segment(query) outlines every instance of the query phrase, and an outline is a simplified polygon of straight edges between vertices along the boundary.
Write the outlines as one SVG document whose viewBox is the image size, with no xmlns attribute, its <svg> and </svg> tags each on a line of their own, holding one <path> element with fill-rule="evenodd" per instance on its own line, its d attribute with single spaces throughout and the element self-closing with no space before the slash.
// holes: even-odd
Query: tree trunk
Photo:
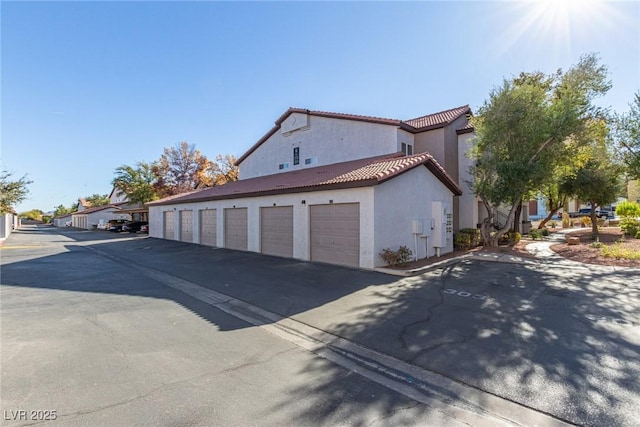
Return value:
<svg viewBox="0 0 640 427">
<path fill-rule="evenodd" d="M 504 225 L 501 229 L 492 234 L 493 230 L 493 211 L 494 211 L 488 201 L 481 197 L 482 202 L 487 210 L 489 216 L 483 220 L 481 227 L 481 233 L 483 238 L 484 246 L 491 247 L 495 247 L 499 245 L 500 238 L 510 229 L 518 204 L 513 204 L 510 210 Z M 522 199 L 523 195 L 518 199 Z"/>
<path fill-rule="evenodd" d="M 517 232 L 520 232 L 520 220 L 522 209 L 523 203 L 521 199 L 515 211 L 512 229 Z"/>
</svg>

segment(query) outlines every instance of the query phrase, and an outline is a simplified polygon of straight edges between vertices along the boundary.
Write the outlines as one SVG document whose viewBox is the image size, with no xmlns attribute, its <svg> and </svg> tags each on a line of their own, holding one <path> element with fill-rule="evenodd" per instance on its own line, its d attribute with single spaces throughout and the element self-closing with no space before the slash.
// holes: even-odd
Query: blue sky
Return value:
<svg viewBox="0 0 640 427">
<path fill-rule="evenodd" d="M 640 2 L 555 1 L 551 2 L 346 2 L 233 2 L 1 2 L 1 166 L 18 177 L 26 173 L 32 182 L 29 200 L 16 207 L 20 211 L 36 208 L 48 211 L 60 204 L 68 206 L 79 197 L 110 192 L 115 167 L 160 158 L 163 148 L 187 140 L 212 159 L 219 153 L 239 156 L 273 126 L 273 122 L 290 106 L 337 112 L 406 119 L 466 104 L 476 110 L 501 81 L 523 71 L 567 69 L 585 53 L 596 52 L 608 67 L 614 88 L 598 103 L 619 112 L 626 111 L 634 93 L 640 89 Z"/>
</svg>

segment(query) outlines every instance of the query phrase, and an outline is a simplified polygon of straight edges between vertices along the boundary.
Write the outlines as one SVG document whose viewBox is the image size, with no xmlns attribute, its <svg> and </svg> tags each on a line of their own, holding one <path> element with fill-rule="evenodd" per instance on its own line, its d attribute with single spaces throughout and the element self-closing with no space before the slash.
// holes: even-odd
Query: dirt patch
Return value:
<svg viewBox="0 0 640 427">
<path fill-rule="evenodd" d="M 609 258 L 604 257 L 600 248 L 590 246 L 594 242 L 591 232 L 591 228 L 570 233 L 574 237 L 578 237 L 580 241 L 580 245 L 569 245 L 566 243 L 559 243 L 551 246 L 551 250 L 564 257 L 571 260 L 585 263 L 601 265 L 632 267 L 636 268 L 640 267 L 640 260 L 633 260 Z M 603 245 L 610 246 L 618 241 L 622 248 L 640 251 L 640 239 L 636 239 L 627 237 L 622 241 L 623 233 L 619 227 L 609 227 L 600 229 L 599 234 L 599 240 Z"/>
</svg>

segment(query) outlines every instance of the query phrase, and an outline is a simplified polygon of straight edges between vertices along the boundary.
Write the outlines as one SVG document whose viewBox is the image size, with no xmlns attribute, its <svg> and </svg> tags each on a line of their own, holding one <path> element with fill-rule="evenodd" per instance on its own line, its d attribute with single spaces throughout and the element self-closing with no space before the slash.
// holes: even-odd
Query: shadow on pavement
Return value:
<svg viewBox="0 0 640 427">
<path fill-rule="evenodd" d="M 640 320 L 638 306 L 640 299 L 640 273 L 632 272 L 605 273 L 594 269 L 558 271 L 548 267 L 476 262 L 461 262 L 422 276 L 401 279 L 377 273 L 150 238 L 122 239 L 93 232 L 61 232 L 77 242 L 66 245 L 68 252 L 2 265 L 2 285 L 170 298 L 215 324 L 211 307 L 179 292 L 130 285 L 131 263 L 157 270 L 240 299 L 283 316 L 291 317 L 352 341 L 574 423 L 588 425 L 632 425 L 640 408 Z M 338 378 L 344 378 L 344 369 L 316 359 L 304 371 L 317 373 L 317 382 L 290 391 L 290 399 L 280 405 L 294 405 L 298 396 L 313 397 L 318 403 L 312 408 L 299 408 L 300 420 L 316 420 L 320 425 L 335 416 L 335 411 L 363 410 L 371 402 L 344 395 L 350 391 L 334 387 Z M 241 321 L 215 325 L 223 331 L 252 326 Z M 120 265 L 108 258 L 98 257 L 83 244 L 124 260 Z M 398 410 L 389 400 L 387 411 Z M 386 405 L 382 397 L 375 408 Z M 353 408 L 346 407 L 344 401 L 352 402 Z M 109 274 L 110 281 L 99 280 Z"/>
</svg>

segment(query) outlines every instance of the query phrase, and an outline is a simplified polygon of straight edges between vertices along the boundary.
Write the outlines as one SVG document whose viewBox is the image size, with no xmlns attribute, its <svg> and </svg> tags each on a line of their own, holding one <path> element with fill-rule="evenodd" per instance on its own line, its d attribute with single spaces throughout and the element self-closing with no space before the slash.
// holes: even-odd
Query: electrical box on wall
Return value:
<svg viewBox="0 0 640 427">
<path fill-rule="evenodd" d="M 413 220 L 412 225 L 412 230 L 413 234 L 423 234 L 423 222 L 420 220 Z"/>
</svg>

